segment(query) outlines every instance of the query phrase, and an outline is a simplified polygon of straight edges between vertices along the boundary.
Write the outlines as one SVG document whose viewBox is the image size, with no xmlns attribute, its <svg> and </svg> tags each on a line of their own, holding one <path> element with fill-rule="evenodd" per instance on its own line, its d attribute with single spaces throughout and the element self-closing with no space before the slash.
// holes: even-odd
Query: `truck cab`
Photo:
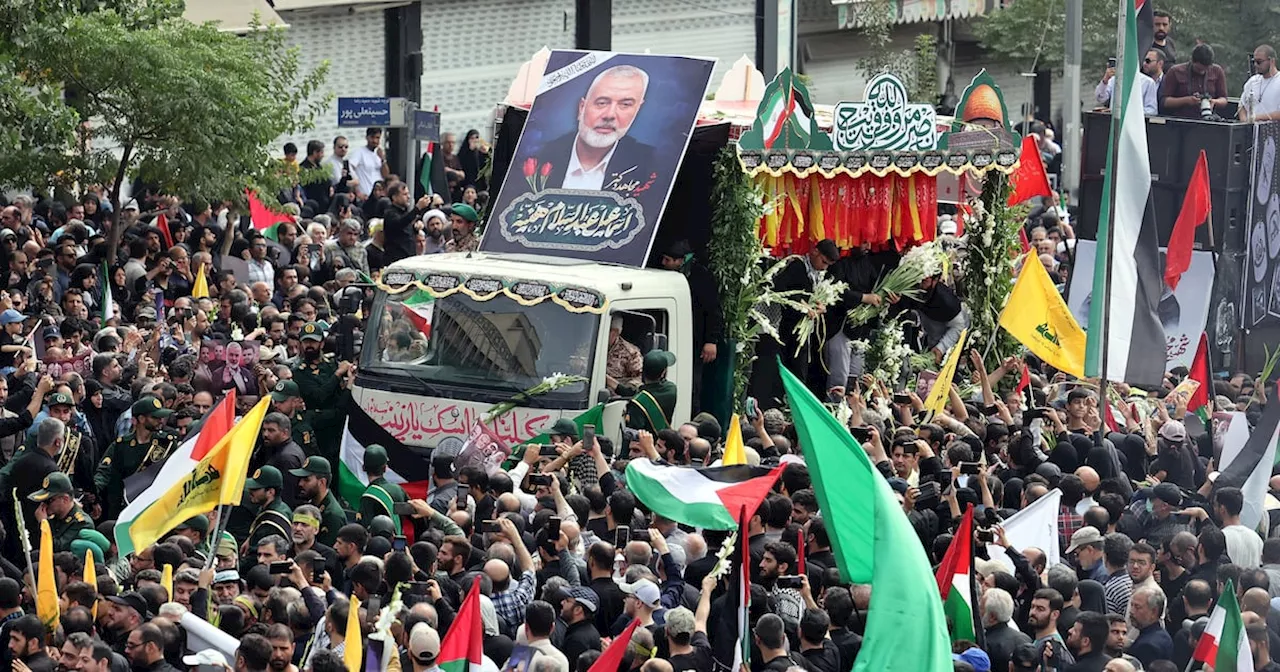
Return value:
<svg viewBox="0 0 1280 672">
<path fill-rule="evenodd" d="M 644 353 L 655 348 L 673 351 L 678 358 L 666 375 L 680 389 L 672 425 L 688 421 L 691 402 L 693 344 L 690 297 L 686 279 L 680 273 L 602 264 L 560 257 L 472 252 L 428 255 L 404 259 L 384 269 L 373 301 L 352 400 L 406 445 L 433 448 L 450 436 L 462 440 L 493 405 L 509 400 L 557 373 L 587 379 L 520 402 L 514 409 L 488 425 L 509 447 L 546 431 L 557 418 L 574 417 L 602 402 L 606 404 L 603 424 L 597 431 L 620 445 L 626 399 L 615 396 L 605 385 L 611 323 L 616 316 L 622 318 L 622 336 Z"/>
</svg>

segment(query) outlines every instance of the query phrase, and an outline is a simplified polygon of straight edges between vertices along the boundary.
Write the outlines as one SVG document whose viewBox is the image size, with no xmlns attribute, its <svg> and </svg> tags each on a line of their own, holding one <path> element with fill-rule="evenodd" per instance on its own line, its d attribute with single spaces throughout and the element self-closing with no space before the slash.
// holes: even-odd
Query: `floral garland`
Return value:
<svg viewBox="0 0 1280 672">
<path fill-rule="evenodd" d="M 896 389 L 904 370 L 914 353 L 906 342 L 902 323 L 896 318 L 886 320 L 877 331 L 873 340 L 858 339 L 852 342 L 853 348 L 864 354 L 864 370 L 877 379 Z"/>
<path fill-rule="evenodd" d="M 1000 174 L 990 174 L 985 181 L 981 197 L 969 202 L 970 213 L 964 215 L 965 242 L 955 253 L 956 290 L 970 313 L 969 339 L 973 347 L 983 354 L 988 369 L 994 369 L 1004 359 L 1021 351 L 1021 347 L 1015 339 L 997 326 L 1000 314 L 1012 290 L 1015 278 L 1014 265 L 1021 248 L 1018 233 L 1025 218 L 1025 207 L 1010 208 L 1006 205 L 1010 189 L 1008 179 Z"/>
</svg>

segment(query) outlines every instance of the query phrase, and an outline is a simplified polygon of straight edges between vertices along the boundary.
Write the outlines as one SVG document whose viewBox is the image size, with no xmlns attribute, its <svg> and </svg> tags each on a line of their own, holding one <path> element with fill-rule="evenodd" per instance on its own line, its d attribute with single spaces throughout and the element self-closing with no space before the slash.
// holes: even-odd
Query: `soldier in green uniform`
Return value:
<svg viewBox="0 0 1280 672">
<path fill-rule="evenodd" d="M 675 409 L 677 396 L 677 386 L 666 378 L 668 367 L 675 363 L 676 357 L 672 352 L 654 349 L 643 356 L 642 370 L 643 382 L 635 395 L 628 403 L 626 409 L 628 427 L 653 433 L 670 427 Z"/>
<path fill-rule="evenodd" d="M 369 484 L 360 499 L 358 520 L 367 526 L 375 517 L 381 515 L 389 517 L 394 524 L 396 536 L 401 534 L 401 524 L 399 516 L 394 512 L 394 504 L 407 502 L 408 498 L 401 487 L 386 480 L 385 475 L 388 463 L 388 458 L 385 448 L 377 444 L 372 444 L 366 447 L 363 462 L 363 468 L 369 479 Z"/>
<path fill-rule="evenodd" d="M 323 354 L 323 329 L 317 322 L 310 322 L 303 326 L 299 334 L 300 342 L 299 362 L 293 367 L 293 379 L 296 383 L 305 405 L 312 413 L 311 423 L 317 433 L 318 453 L 330 461 L 337 460 L 345 415 L 344 406 L 341 402 L 350 393 L 344 388 L 346 376 L 351 368 L 350 362 L 338 362 L 332 356 Z"/>
<path fill-rule="evenodd" d="M 163 430 L 163 421 L 173 412 L 163 406 L 162 402 L 154 396 L 144 396 L 132 405 L 132 417 L 134 431 L 117 438 L 108 448 L 94 477 L 94 485 L 103 504 L 103 519 L 112 519 L 122 511 L 124 503 L 124 479 L 155 462 L 164 461 L 178 444 L 176 436 Z"/>
<path fill-rule="evenodd" d="M 74 488 L 69 477 L 63 472 L 51 472 L 43 481 L 42 488 L 28 495 L 28 499 L 39 504 L 34 516 L 39 520 L 48 520 L 53 538 L 53 552 L 70 551 L 72 543 L 77 540 L 82 531 L 94 529 L 93 522 L 74 499 Z"/>
<path fill-rule="evenodd" d="M 279 470 L 271 466 L 264 466 L 257 470 L 244 484 L 251 502 L 257 509 L 246 544 L 241 548 L 244 559 L 251 566 L 256 560 L 255 550 L 259 541 L 270 535 L 278 535 L 287 540 L 291 539 L 292 517 L 292 510 L 280 499 L 279 494 L 283 487 L 283 477 Z"/>
<path fill-rule="evenodd" d="M 306 405 L 296 381 L 286 379 L 278 381 L 271 394 L 274 410 L 287 416 L 291 423 L 291 438 L 308 455 L 317 454 L 318 447 L 316 434 L 308 418 L 309 412 L 304 412 Z"/>
<path fill-rule="evenodd" d="M 323 457 L 311 456 L 304 463 L 301 468 L 292 470 L 291 474 L 299 478 L 300 499 L 317 507 L 321 512 L 321 525 L 315 541 L 330 547 L 335 543 L 339 529 L 347 522 L 346 514 L 329 486 L 332 480 L 332 469 L 329 461 Z"/>
</svg>

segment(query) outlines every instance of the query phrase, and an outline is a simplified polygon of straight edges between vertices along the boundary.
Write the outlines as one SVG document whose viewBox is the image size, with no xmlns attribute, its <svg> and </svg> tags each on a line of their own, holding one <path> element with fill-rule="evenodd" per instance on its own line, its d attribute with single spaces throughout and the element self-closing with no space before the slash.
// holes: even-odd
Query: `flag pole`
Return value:
<svg viewBox="0 0 1280 672">
<path fill-rule="evenodd" d="M 1119 148 L 1120 122 L 1124 104 L 1123 80 L 1126 44 L 1127 2 L 1131 3 L 1135 0 L 1118 0 L 1117 52 L 1122 66 L 1116 71 L 1114 92 L 1119 92 L 1121 97 L 1120 105 L 1116 105 L 1116 94 L 1112 94 L 1111 144 L 1112 162 L 1110 166 L 1111 172 L 1108 176 L 1111 186 L 1108 207 L 1109 211 L 1105 253 L 1103 257 L 1106 264 L 1105 273 L 1106 291 L 1103 298 L 1104 304 L 1101 329 L 1102 333 L 1099 356 L 1100 367 L 1099 386 L 1100 425 L 1095 437 L 1096 445 L 1103 445 L 1106 427 L 1106 418 L 1104 414 L 1108 412 L 1107 397 L 1111 298 L 1112 290 L 1112 258 L 1114 242 L 1116 185 L 1115 174 Z"/>
<path fill-rule="evenodd" d="M 216 565 L 217 549 L 220 541 L 221 535 L 226 529 L 227 507 L 224 505 L 219 505 L 215 510 L 217 513 L 217 517 L 212 534 L 210 552 L 205 564 L 205 569 L 211 569 Z"/>
</svg>

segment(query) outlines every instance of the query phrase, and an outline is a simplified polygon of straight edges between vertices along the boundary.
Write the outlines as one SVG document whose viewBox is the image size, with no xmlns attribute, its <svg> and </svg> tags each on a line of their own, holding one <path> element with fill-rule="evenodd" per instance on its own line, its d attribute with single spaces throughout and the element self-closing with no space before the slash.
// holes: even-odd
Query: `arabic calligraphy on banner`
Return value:
<svg viewBox="0 0 1280 672">
<path fill-rule="evenodd" d="M 444 399 L 426 399 L 371 391 L 359 404 L 365 412 L 400 442 L 411 445 L 433 445 L 446 436 L 467 437 L 477 424 L 482 424 L 489 406 Z M 497 439 L 509 445 L 521 442 L 541 433 L 554 419 L 552 414 L 544 410 L 518 407 L 498 418 L 487 426 L 487 431 Z"/>
<path fill-rule="evenodd" d="M 878 150 L 901 151 L 922 151 L 936 149 L 938 141 L 935 112 L 932 106 L 925 104 L 909 104 L 906 90 L 901 81 L 891 74 L 885 73 L 875 77 L 866 85 L 863 102 L 840 102 L 834 107 L 832 137 L 836 149 L 849 151 Z"/>
<path fill-rule="evenodd" d="M 503 238 L 529 248 L 572 250 L 587 252 L 626 248 L 637 236 L 646 225 L 643 208 L 638 201 L 610 192 L 581 193 L 549 191 L 526 194 L 515 200 L 509 208 L 502 212 L 500 232 Z"/>
</svg>

